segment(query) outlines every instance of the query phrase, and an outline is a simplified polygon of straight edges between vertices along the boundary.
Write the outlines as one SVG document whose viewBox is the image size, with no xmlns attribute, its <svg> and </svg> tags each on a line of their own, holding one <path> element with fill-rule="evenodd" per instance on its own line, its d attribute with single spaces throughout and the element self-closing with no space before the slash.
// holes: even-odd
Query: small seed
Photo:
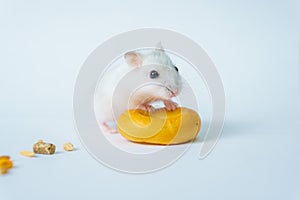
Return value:
<svg viewBox="0 0 300 200">
<path fill-rule="evenodd" d="M 31 151 L 21 151 L 20 154 L 27 157 L 34 157 L 35 155 L 35 153 Z"/>
<path fill-rule="evenodd" d="M 72 143 L 68 142 L 69 143 L 65 143 L 63 146 L 64 150 L 67 151 L 73 151 L 74 149 L 74 145 Z"/>
</svg>

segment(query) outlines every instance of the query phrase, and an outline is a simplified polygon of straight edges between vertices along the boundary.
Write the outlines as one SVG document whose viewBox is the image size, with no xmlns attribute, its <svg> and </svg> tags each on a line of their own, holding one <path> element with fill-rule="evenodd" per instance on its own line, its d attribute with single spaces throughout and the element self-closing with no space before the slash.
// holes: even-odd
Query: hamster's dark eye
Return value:
<svg viewBox="0 0 300 200">
<path fill-rule="evenodd" d="M 178 72 L 178 69 L 175 65 L 174 67 L 177 72 Z"/>
<path fill-rule="evenodd" d="M 159 73 L 157 71 L 153 70 L 150 72 L 150 78 L 153 79 L 158 77 L 159 75 Z"/>
</svg>

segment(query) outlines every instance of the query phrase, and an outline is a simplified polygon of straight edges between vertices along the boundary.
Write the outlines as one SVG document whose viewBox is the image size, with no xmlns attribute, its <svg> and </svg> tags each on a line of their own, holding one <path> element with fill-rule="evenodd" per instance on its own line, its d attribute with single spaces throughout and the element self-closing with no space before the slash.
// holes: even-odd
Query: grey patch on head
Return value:
<svg viewBox="0 0 300 200">
<path fill-rule="evenodd" d="M 145 57 L 144 62 L 148 64 L 152 63 L 155 64 L 155 63 L 163 65 L 172 67 L 174 65 L 172 61 L 168 55 L 164 52 L 156 50 L 150 52 L 145 54 Z M 159 59 L 159 63 L 157 62 Z"/>
</svg>

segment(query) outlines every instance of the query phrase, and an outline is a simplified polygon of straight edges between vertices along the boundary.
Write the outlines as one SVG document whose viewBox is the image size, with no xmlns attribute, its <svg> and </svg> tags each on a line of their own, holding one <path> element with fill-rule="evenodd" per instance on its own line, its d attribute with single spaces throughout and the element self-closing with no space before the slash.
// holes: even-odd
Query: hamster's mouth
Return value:
<svg viewBox="0 0 300 200">
<path fill-rule="evenodd" d="M 171 99 L 172 97 L 176 97 L 178 93 L 177 91 L 174 91 L 167 87 L 165 87 L 170 94 Z"/>
</svg>

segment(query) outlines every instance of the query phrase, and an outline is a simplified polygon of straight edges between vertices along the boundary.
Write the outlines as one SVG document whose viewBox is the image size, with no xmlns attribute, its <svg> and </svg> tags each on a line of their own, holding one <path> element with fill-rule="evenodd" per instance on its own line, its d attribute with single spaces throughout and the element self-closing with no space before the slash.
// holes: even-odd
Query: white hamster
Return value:
<svg viewBox="0 0 300 200">
<path fill-rule="evenodd" d="M 116 130 L 110 127 L 107 123 L 112 121 L 118 117 L 118 115 L 128 109 L 135 109 L 152 110 L 153 108 L 150 104 L 156 101 L 163 101 L 163 102 L 167 110 L 176 110 L 177 104 L 171 100 L 171 98 L 177 96 L 181 90 L 182 86 L 182 80 L 177 68 L 165 52 L 160 43 L 157 48 L 153 50 L 149 50 L 147 53 L 129 52 L 124 55 L 125 62 L 118 66 L 115 66 L 104 74 L 95 93 L 94 106 L 96 117 L 104 131 L 112 133 L 118 132 Z"/>
</svg>

